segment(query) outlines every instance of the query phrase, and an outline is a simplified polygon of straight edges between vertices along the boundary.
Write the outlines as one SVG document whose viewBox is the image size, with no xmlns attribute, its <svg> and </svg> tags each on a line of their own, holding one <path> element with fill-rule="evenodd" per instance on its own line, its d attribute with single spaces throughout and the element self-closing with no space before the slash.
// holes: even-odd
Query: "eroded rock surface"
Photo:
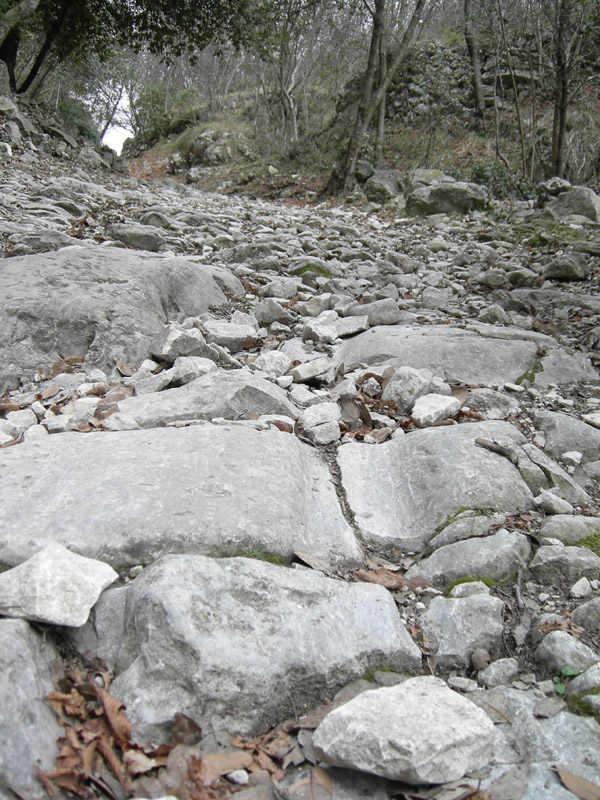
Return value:
<svg viewBox="0 0 600 800">
<path fill-rule="evenodd" d="M 199 756 L 227 746 L 229 733 L 256 734 L 288 717 L 289 750 L 276 750 L 276 791 L 285 800 L 298 780 L 314 781 L 315 750 L 340 767 L 326 766 L 335 800 L 388 796 L 384 778 L 447 784 L 456 778 L 495 797 L 566 798 L 553 764 L 600 784 L 598 723 L 555 701 L 555 687 L 568 660 L 584 671 L 565 686 L 585 689 L 580 708 L 598 716 L 599 555 L 600 301 L 595 294 L 600 248 L 594 222 L 600 202 L 592 190 L 556 182 L 539 191 L 543 212 L 526 203 L 488 215 L 483 191 L 432 170 L 374 176 L 368 187 L 377 203 L 392 201 L 382 213 L 354 208 L 286 205 L 200 192 L 190 186 L 110 176 L 104 157 L 50 126 L 40 133 L 41 153 L 49 136 L 77 160 L 67 178 L 63 161 L 31 167 L 26 125 L 11 99 L 0 99 L 11 169 L 0 177 L 0 237 L 5 256 L 0 271 L 0 490 L 1 566 L 17 568 L 0 576 L 12 589 L 4 611 L 43 621 L 46 639 L 26 620 L 1 619 L 3 752 L 0 756 L 0 795 L 43 798 L 31 768 L 52 769 L 61 731 L 43 698 L 53 689 L 73 687 L 73 665 L 85 672 L 83 686 L 105 686 L 125 704 L 138 742 L 170 743 L 178 713 L 200 726 Z M 68 574 L 54 565 L 51 588 L 41 594 L 26 559 L 43 559 L 45 548 L 98 560 L 102 579 L 74 612 Z M 222 780 L 243 788 L 240 800 L 272 800 L 274 790 L 262 763 L 260 774 L 244 767 Z M 138 798 L 182 794 L 150 773 L 134 780 Z M 341 756 L 322 733 L 338 716 Z M 551 214 L 577 227 L 559 242 Z M 392 217 L 403 208 L 400 190 L 422 217 Z M 169 758 L 192 758 L 181 741 Z M 105 677 L 95 658 L 103 658 L 114 675 Z"/>
</svg>

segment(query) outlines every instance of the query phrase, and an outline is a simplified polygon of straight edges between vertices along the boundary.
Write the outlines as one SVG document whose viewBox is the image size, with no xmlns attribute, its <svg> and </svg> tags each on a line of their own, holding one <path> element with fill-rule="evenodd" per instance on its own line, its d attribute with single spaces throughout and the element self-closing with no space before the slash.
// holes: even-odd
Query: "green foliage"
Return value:
<svg viewBox="0 0 600 800">
<path fill-rule="evenodd" d="M 586 698 L 600 695 L 600 688 L 595 688 L 585 692 L 569 695 L 571 696 L 565 698 L 566 703 L 569 710 L 572 713 L 584 716 L 593 716 L 600 725 L 600 714 L 594 711 L 592 707 L 586 702 Z"/>
<path fill-rule="evenodd" d="M 571 666 L 566 666 L 562 668 L 560 676 L 555 676 L 553 679 L 555 691 L 557 694 L 561 696 L 565 694 L 566 688 L 571 679 L 579 675 L 579 671 Z"/>
<path fill-rule="evenodd" d="M 525 373 L 518 378 L 517 377 L 516 384 L 521 385 L 524 381 L 528 381 L 532 385 L 535 381 L 536 374 L 543 371 L 543 366 L 542 362 L 540 358 L 536 358 L 533 367 Z"/>
<path fill-rule="evenodd" d="M 535 196 L 534 188 L 526 181 L 517 177 L 508 171 L 497 161 L 487 161 L 489 162 L 475 164 L 472 169 L 471 180 L 486 187 L 492 196 L 497 199 L 506 199 L 510 197 L 517 197 L 523 199 L 530 199 Z"/>
<path fill-rule="evenodd" d="M 370 682 L 374 682 L 374 677 L 377 672 L 395 673 L 397 671 L 389 666 L 377 666 L 369 669 L 364 673 L 363 679 Z"/>
<path fill-rule="evenodd" d="M 166 94 L 166 86 L 162 84 L 154 84 L 143 87 L 134 104 L 134 118 L 137 130 L 135 135 L 148 144 L 157 140 L 161 136 L 163 129 L 164 110 Z"/>
<path fill-rule="evenodd" d="M 596 533 L 589 536 L 581 540 L 577 544 L 576 546 L 585 547 L 591 550 L 595 553 L 600 556 L 600 534 Z"/>
<path fill-rule="evenodd" d="M 274 564 L 279 565 L 285 564 L 285 560 L 280 555 L 269 553 L 255 549 L 249 549 L 243 551 L 238 554 L 239 557 L 248 558 L 264 561 Z"/>
<path fill-rule="evenodd" d="M 463 41 L 464 41 L 463 36 L 459 31 L 453 28 L 446 26 L 442 26 L 442 32 L 445 38 L 445 42 L 447 46 L 451 48 L 456 47 L 462 45 Z"/>
<path fill-rule="evenodd" d="M 76 99 L 68 97 L 63 97 L 59 102 L 57 111 L 59 115 L 68 127 L 76 129 L 79 134 L 95 143 L 99 142 L 100 135 L 90 110 L 84 103 Z"/>
</svg>

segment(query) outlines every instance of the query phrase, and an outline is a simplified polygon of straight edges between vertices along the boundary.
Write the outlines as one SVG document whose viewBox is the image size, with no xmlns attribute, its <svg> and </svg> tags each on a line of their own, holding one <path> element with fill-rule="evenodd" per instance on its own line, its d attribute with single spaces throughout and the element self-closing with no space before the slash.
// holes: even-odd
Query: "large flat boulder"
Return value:
<svg viewBox="0 0 600 800">
<path fill-rule="evenodd" d="M 167 321 L 206 313 L 210 306 L 221 306 L 227 302 L 223 289 L 243 293 L 243 286 L 228 270 L 199 264 L 181 257 L 155 256 L 112 248 L 86 247 L 68 247 L 55 252 L 11 258 L 3 261 L 0 277 L 0 349 L 4 356 L 0 363 L 0 393 L 17 384 L 21 378 L 30 378 L 40 364 L 49 365 L 62 358 L 81 357 L 90 365 L 112 370 L 118 360 L 139 362 L 149 356 L 149 340 L 163 329 Z"/>
<path fill-rule="evenodd" d="M 132 397 L 119 402 L 119 410 L 133 418 L 141 428 L 147 428 L 170 423 L 197 420 L 208 420 L 218 417 L 229 419 L 246 419 L 251 412 L 259 414 L 282 414 L 294 418 L 298 416 L 299 410 L 288 398 L 287 393 L 276 384 L 244 370 L 210 372 L 183 386 L 159 392 Z"/>
<path fill-rule="evenodd" d="M 442 213 L 464 213 L 474 210 L 480 210 L 485 208 L 489 201 L 488 193 L 481 185 L 467 182 L 444 182 L 425 186 L 419 186 L 410 193 L 406 200 L 406 209 L 409 214 L 421 215 L 425 216 Z"/>
<path fill-rule="evenodd" d="M 395 326 L 377 326 L 336 347 L 336 358 L 348 367 L 363 362 L 373 365 L 396 359 L 400 365 L 421 369 L 428 369 L 435 373 L 446 375 L 449 380 L 471 384 L 499 385 L 508 382 L 513 382 L 535 367 L 537 346 L 533 341 L 507 339 L 481 335 L 475 332 L 443 325 L 432 325 L 425 327 Z"/>
<path fill-rule="evenodd" d="M 137 738 L 168 741 L 175 712 L 185 713 L 206 730 L 253 734 L 324 697 L 333 690 L 379 664 L 414 672 L 420 668 L 421 653 L 403 626 L 391 595 L 380 586 L 339 582 L 309 570 L 294 570 L 251 559 L 212 559 L 199 556 L 167 556 L 149 567 L 129 586 L 105 593 L 96 607 L 95 622 L 82 630 L 78 646 L 104 656 L 118 673 L 110 691 L 125 704 Z"/>
<path fill-rule="evenodd" d="M 474 440 L 479 437 L 509 446 L 522 443 L 526 440 L 509 422 L 492 421 L 419 430 L 375 447 L 357 443 L 344 444 L 337 452 L 347 499 L 365 542 L 381 545 L 393 545 L 410 550 L 421 550 L 428 541 L 458 513 L 467 509 L 488 509 L 506 511 L 533 507 L 533 496 L 514 465 L 509 460 L 476 445 Z"/>
<path fill-rule="evenodd" d="M 351 529 L 342 515 L 328 469 L 314 449 L 282 431 L 259 431 L 243 426 L 214 426 L 208 424 L 179 429 L 170 428 L 91 434 L 62 434 L 0 450 L 0 482 L 3 488 L 0 522 L 3 532 L 2 565 L 17 565 L 51 541 L 58 541 L 75 553 L 104 561 L 115 567 L 147 563 L 167 553 L 190 553 L 238 555 L 250 550 L 276 554 L 289 559 L 296 550 L 335 562 L 358 562 L 361 554 Z"/>
</svg>

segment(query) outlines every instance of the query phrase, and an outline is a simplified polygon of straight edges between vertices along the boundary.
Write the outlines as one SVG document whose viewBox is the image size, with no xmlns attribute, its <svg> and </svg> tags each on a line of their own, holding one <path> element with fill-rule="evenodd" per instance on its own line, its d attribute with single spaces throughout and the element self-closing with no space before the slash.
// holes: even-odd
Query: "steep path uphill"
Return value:
<svg viewBox="0 0 600 800">
<path fill-rule="evenodd" d="M 16 168 L 0 180 L 0 232 L 6 249 L 0 265 L 0 495 L 0 613 L 0 797 L 38 797 L 67 788 L 86 796 L 223 797 L 234 791 L 245 800 L 382 797 L 573 798 L 554 765 L 600 785 L 600 730 L 594 718 L 600 687 L 600 558 L 593 550 L 599 543 L 600 400 L 595 348 L 600 340 L 597 227 L 580 216 L 559 225 L 521 215 L 509 224 L 504 210 L 415 218 L 337 209 L 288 207 L 126 179 L 104 185 L 82 172 L 42 180 Z M 103 690 L 125 704 L 132 731 Z M 104 708 L 113 744 L 96 731 Z M 240 738 L 256 736 L 280 724 L 278 731 L 243 747 Z M 44 699 L 52 691 L 67 734 Z M 55 770 L 58 737 L 67 735 L 68 743 Z M 99 706 L 91 735 L 89 703 Z M 306 712 L 336 695 L 334 704 Z"/>
</svg>

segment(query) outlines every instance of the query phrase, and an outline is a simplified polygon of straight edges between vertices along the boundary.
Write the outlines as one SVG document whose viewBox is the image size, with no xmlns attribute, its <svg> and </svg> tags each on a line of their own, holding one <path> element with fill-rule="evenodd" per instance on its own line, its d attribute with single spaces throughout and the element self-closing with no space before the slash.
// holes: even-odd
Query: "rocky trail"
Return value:
<svg viewBox="0 0 600 800">
<path fill-rule="evenodd" d="M 292 206 L 206 193 L 170 181 L 151 183 L 83 169 L 73 161 L 27 160 L 16 147 L 0 178 L 0 230 L 5 256 L 0 265 L 0 514 L 2 535 L 0 587 L 0 796 L 22 800 L 49 796 L 223 798 L 235 793 L 239 800 L 354 800 L 385 797 L 492 800 L 600 797 L 600 559 L 600 391 L 599 198 L 587 189 L 550 181 L 543 211 L 528 203 L 477 208 L 480 189 L 422 171 L 412 175 L 407 204 L 426 216 L 407 216 L 400 204 L 362 210 Z"/>
</svg>

